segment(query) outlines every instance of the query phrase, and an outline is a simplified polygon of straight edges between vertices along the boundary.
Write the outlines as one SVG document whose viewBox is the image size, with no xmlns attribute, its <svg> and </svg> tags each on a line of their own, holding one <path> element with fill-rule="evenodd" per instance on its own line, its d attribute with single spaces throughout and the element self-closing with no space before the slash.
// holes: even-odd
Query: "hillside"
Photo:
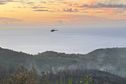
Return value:
<svg viewBox="0 0 126 84">
<path fill-rule="evenodd" d="M 126 84 L 126 79 L 118 76 L 116 75 L 111 74 L 103 71 L 91 70 L 71 70 L 69 71 L 70 70 L 66 71 L 59 72 L 56 74 L 48 74 L 48 78 L 49 76 L 48 80 L 50 80 L 50 84 L 55 84 L 56 82 L 57 81 L 58 83 L 58 84 L 62 84 L 60 82 L 61 80 L 63 84 Z M 68 83 L 68 81 L 71 81 L 71 83 Z M 58 81 L 57 80 L 60 80 Z"/>
<path fill-rule="evenodd" d="M 0 48 L 0 67 L 7 68 L 12 68 L 12 69 L 20 65 L 28 66 L 33 60 L 33 56 L 32 55 L 21 52 L 17 52 L 12 50 Z"/>
<path fill-rule="evenodd" d="M 126 72 L 125 74 L 126 68 L 126 64 L 125 66 L 126 62 L 125 59 L 126 61 L 126 48 L 108 48 L 106 49 L 98 49 L 94 51 L 89 53 L 86 55 L 91 62 L 91 59 L 93 63 L 91 64 L 96 64 L 93 66 L 96 66 L 101 70 L 113 73 L 115 73 L 122 76 L 126 76 Z"/>
<path fill-rule="evenodd" d="M 82 54 L 69 54 L 61 53 L 50 51 L 45 52 L 37 54 L 38 55 L 32 55 L 20 52 L 17 52 L 12 50 L 0 48 L 0 67 L 13 68 L 14 68 L 20 65 L 24 65 L 25 67 L 30 68 L 33 66 L 40 72 L 45 71 L 55 71 L 55 72 L 59 70 L 72 69 L 92 69 L 109 72 L 113 74 L 120 75 L 118 76 L 126 77 L 126 72 L 125 74 L 126 68 L 126 61 L 125 63 L 126 57 L 126 48 L 114 48 L 98 49 L 93 51 L 89 53 L 84 55 Z"/>
</svg>

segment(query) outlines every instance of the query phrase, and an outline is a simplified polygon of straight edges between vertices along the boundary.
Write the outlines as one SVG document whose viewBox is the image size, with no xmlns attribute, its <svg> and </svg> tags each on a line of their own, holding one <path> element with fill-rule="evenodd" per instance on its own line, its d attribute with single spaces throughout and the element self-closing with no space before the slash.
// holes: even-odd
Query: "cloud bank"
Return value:
<svg viewBox="0 0 126 84">
<path fill-rule="evenodd" d="M 13 2 L 13 0 L 0 0 L 0 4 L 6 4 L 8 2 Z"/>
<path fill-rule="evenodd" d="M 96 1 L 91 4 L 83 4 L 83 7 L 92 8 L 126 8 L 126 0 L 94 0 Z"/>
<path fill-rule="evenodd" d="M 3 23 L 1 24 L 5 24 L 14 23 L 21 22 L 22 20 L 14 18 L 4 17 L 0 17 L 0 24 Z"/>
</svg>

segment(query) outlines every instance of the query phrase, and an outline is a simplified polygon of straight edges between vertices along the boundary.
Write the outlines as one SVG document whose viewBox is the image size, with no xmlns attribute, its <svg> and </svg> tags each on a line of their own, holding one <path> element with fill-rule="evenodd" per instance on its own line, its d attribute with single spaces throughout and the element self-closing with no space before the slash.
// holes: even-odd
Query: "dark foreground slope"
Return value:
<svg viewBox="0 0 126 84">
<path fill-rule="evenodd" d="M 26 69 L 18 69 L 15 73 L 9 74 L 6 76 L 0 78 L 0 84 L 126 84 L 126 79 L 109 73 L 101 71 L 91 70 L 70 70 L 60 71 L 54 74 L 55 73 L 42 73 L 42 75 L 37 75 L 35 69 L 33 69 L 29 71 Z"/>
<path fill-rule="evenodd" d="M 57 84 L 55 83 L 60 84 L 61 84 L 62 81 L 62 84 L 126 84 L 126 79 L 118 76 L 116 75 L 111 74 L 106 72 L 94 70 L 72 70 L 74 71 L 70 70 L 68 70 L 66 71 L 58 72 L 57 74 L 53 74 L 51 73 L 44 76 L 44 77 L 48 77 L 48 79 L 50 82 L 48 83 L 53 84 Z"/>
</svg>

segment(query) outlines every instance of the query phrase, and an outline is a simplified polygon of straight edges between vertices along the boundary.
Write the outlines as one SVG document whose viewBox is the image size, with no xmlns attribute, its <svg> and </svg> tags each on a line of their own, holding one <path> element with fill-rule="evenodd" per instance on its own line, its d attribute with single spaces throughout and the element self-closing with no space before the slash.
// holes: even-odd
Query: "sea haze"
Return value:
<svg viewBox="0 0 126 84">
<path fill-rule="evenodd" d="M 126 45 L 126 41 L 125 37 L 126 35 L 126 31 L 124 27 L 119 28 L 115 28 L 109 27 L 102 28 L 99 26 L 98 28 L 90 27 L 89 26 L 85 27 L 81 26 L 77 28 L 78 27 L 65 26 L 65 29 L 64 26 L 46 27 L 37 27 L 33 26 L 35 27 L 25 27 L 13 29 L 12 28 L 8 29 L 2 29 L 0 32 L 0 46 L 5 48 L 14 49 L 12 50 L 22 51 L 28 53 L 35 54 L 39 52 L 50 51 L 55 51 L 69 53 L 82 53 L 84 54 L 89 52 L 95 49 L 99 48 L 118 47 L 125 47 Z M 54 29 L 58 29 L 58 31 L 52 32 L 49 31 L 54 28 Z"/>
</svg>

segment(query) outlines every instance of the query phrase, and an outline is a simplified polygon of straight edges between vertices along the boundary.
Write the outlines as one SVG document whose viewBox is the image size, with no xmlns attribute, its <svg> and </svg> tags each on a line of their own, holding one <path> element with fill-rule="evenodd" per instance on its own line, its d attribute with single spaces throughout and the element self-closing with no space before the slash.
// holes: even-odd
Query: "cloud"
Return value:
<svg viewBox="0 0 126 84">
<path fill-rule="evenodd" d="M 33 10 L 34 11 L 41 11 L 39 12 L 45 11 L 49 11 L 46 7 L 38 6 L 35 6 L 31 7 Z"/>
<path fill-rule="evenodd" d="M 1 4 L 6 4 L 8 2 L 13 2 L 13 0 L 0 0 L 0 4 L 3 5 Z"/>
<path fill-rule="evenodd" d="M 48 7 L 38 6 L 37 6 L 30 7 L 34 10 L 32 11 L 50 11 L 46 8 Z"/>
<path fill-rule="evenodd" d="M 14 18 L 4 17 L 0 17 L 0 23 L 4 24 L 13 23 L 21 22 L 22 20 Z"/>
<path fill-rule="evenodd" d="M 36 10 L 32 10 L 35 11 L 50 11 L 46 9 L 34 9 Z"/>
<path fill-rule="evenodd" d="M 78 10 L 76 9 L 70 8 L 66 8 L 62 10 L 65 12 L 78 12 Z"/>
<path fill-rule="evenodd" d="M 126 8 L 126 0 L 94 0 L 92 4 L 88 4 L 88 3 L 81 4 L 82 7 L 91 8 Z"/>
<path fill-rule="evenodd" d="M 34 9 L 38 9 L 45 8 L 47 7 L 38 6 L 34 6 L 30 8 Z"/>
<path fill-rule="evenodd" d="M 100 3 L 96 3 L 98 4 L 89 5 L 85 4 L 81 7 L 94 8 L 126 8 L 126 5 L 124 4 L 110 4 Z"/>
</svg>

